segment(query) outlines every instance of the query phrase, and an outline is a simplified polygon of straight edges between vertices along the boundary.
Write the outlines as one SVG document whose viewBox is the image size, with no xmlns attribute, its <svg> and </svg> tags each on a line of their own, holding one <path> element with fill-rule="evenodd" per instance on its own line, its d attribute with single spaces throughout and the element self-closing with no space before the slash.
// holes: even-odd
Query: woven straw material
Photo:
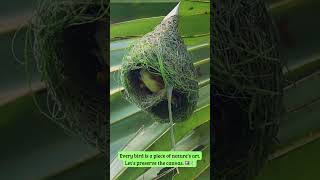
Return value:
<svg viewBox="0 0 320 180">
<path fill-rule="evenodd" d="M 108 140 L 107 135 L 109 131 L 107 124 L 110 122 L 107 119 L 107 91 L 104 86 L 97 83 L 97 73 L 106 71 L 106 62 L 97 54 L 95 50 L 99 49 L 95 38 L 95 34 L 97 30 L 103 23 L 107 23 L 108 8 L 105 1 L 83 0 L 46 0 L 40 2 L 33 17 L 28 25 L 26 46 L 32 47 L 32 52 L 43 81 L 47 85 L 48 99 L 48 112 L 43 112 L 46 116 L 54 121 L 73 134 L 78 134 L 91 144 L 97 147 L 107 155 Z"/>
<path fill-rule="evenodd" d="M 131 46 L 129 47 L 128 51 L 124 57 L 121 72 L 121 82 L 125 90 L 125 97 L 131 102 L 161 122 L 169 122 L 167 103 L 167 93 L 166 91 L 169 86 L 173 86 L 173 91 L 172 95 L 175 100 L 175 104 L 173 104 L 172 109 L 173 121 L 177 122 L 186 120 L 192 113 L 195 109 L 198 97 L 198 83 L 196 79 L 196 72 L 186 48 L 178 32 L 178 16 L 174 15 L 164 20 L 151 32 L 145 35 Z M 147 70 L 152 75 L 160 77 L 162 82 L 164 83 L 164 88 L 157 92 L 150 92 L 145 88 L 140 86 L 141 84 L 140 70 Z"/>
<path fill-rule="evenodd" d="M 279 127 L 279 116 L 282 104 L 282 71 L 283 65 L 279 51 L 279 45 L 278 36 L 272 21 L 269 16 L 263 0 L 226 0 L 219 3 L 221 4 L 213 3 L 212 26 L 212 60 L 211 69 L 212 75 L 211 79 L 212 89 L 211 93 L 213 105 L 215 110 L 213 114 L 214 134 L 214 157 L 213 166 L 215 171 L 214 175 L 217 179 L 244 180 L 252 179 L 259 171 L 266 161 L 270 151 L 270 147 L 274 141 Z"/>
</svg>

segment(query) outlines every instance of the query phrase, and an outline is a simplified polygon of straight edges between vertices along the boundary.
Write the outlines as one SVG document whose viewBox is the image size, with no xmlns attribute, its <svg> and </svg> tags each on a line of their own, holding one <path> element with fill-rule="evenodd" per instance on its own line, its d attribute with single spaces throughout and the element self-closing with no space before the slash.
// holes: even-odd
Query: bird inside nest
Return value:
<svg viewBox="0 0 320 180">
<path fill-rule="evenodd" d="M 154 73 L 152 73 L 145 69 L 141 69 L 139 73 L 140 77 L 139 76 L 140 84 L 140 88 L 143 89 L 147 89 L 150 94 L 156 94 L 160 93 L 165 90 L 165 84 L 161 76 L 158 75 Z M 177 96 L 173 94 L 171 100 L 171 104 L 178 106 L 178 100 Z"/>
</svg>

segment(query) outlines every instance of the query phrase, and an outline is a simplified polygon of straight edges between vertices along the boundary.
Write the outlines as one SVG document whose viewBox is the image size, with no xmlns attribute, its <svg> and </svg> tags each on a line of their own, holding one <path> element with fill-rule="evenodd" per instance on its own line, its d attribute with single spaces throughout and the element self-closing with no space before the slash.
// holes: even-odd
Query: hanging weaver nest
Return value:
<svg viewBox="0 0 320 180">
<path fill-rule="evenodd" d="M 172 116 L 174 122 L 186 120 L 192 113 L 196 105 L 198 94 L 198 84 L 196 80 L 196 72 L 186 48 L 178 32 L 178 16 L 175 15 L 163 20 L 152 32 L 147 34 L 137 41 L 134 45 L 130 46 L 127 53 L 124 57 L 120 76 L 122 85 L 125 89 L 125 95 L 128 100 L 161 122 L 169 122 L 169 117 L 167 89 L 170 85 L 173 89 L 172 94 Z"/>
<path fill-rule="evenodd" d="M 214 175 L 217 179 L 244 180 L 252 179 L 259 171 L 266 161 L 269 153 L 271 144 L 274 142 L 279 126 L 279 116 L 282 104 L 282 69 L 283 65 L 280 60 L 278 36 L 272 21 L 269 16 L 263 0 L 227 0 L 219 2 L 220 4 L 213 3 L 212 29 L 213 33 L 212 42 L 213 47 L 212 52 L 213 60 L 212 67 L 213 76 L 211 77 L 212 89 L 212 96 L 215 110 L 213 114 L 214 144 Z"/>
<path fill-rule="evenodd" d="M 107 93 L 106 86 L 107 54 L 108 31 L 108 19 L 107 15 L 109 10 L 105 1 L 83 0 L 45 0 L 40 3 L 36 12 L 28 26 L 27 35 L 27 44 L 33 48 L 33 54 L 35 59 L 43 81 L 47 85 L 48 99 L 48 107 L 49 111 L 46 115 L 70 132 L 81 135 L 86 141 L 97 147 L 107 155 L 106 149 L 108 145 L 107 138 L 108 127 L 107 114 Z"/>
</svg>

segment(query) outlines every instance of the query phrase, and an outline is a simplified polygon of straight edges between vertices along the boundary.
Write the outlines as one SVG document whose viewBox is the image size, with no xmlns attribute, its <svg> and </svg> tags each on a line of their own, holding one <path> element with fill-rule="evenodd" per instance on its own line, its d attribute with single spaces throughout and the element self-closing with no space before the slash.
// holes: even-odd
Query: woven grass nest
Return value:
<svg viewBox="0 0 320 180">
<path fill-rule="evenodd" d="M 108 26 L 108 14 L 109 8 L 105 1 L 101 0 L 45 0 L 40 3 L 35 13 L 28 26 L 27 35 L 27 44 L 31 46 L 33 54 L 43 81 L 47 85 L 48 99 L 48 107 L 49 111 L 46 115 L 70 132 L 80 135 L 88 142 L 96 147 L 107 156 L 108 136 L 107 106 L 108 102 L 106 85 L 107 59 L 107 49 L 109 29 Z"/>
<path fill-rule="evenodd" d="M 214 9 L 211 20 L 212 24 L 212 62 L 211 69 L 212 75 L 211 79 L 212 87 L 211 95 L 214 108 L 213 119 L 213 131 L 214 136 L 213 141 L 214 146 L 213 164 L 214 170 L 213 174 L 217 179 L 236 180 L 249 180 L 254 178 L 259 172 L 267 160 L 270 149 L 276 137 L 279 125 L 279 116 L 282 105 L 282 69 L 283 65 L 279 51 L 279 45 L 278 36 L 272 20 L 268 14 L 267 9 L 263 0 L 226 0 L 219 3 L 221 4 L 212 3 Z"/>
<path fill-rule="evenodd" d="M 163 20 L 153 31 L 148 33 L 141 38 L 129 47 L 123 59 L 120 78 L 122 84 L 125 89 L 124 93 L 127 100 L 136 105 L 144 111 L 160 122 L 169 122 L 172 110 L 172 122 L 180 122 L 189 118 L 195 109 L 198 97 L 198 83 L 196 79 L 197 75 L 190 56 L 178 31 L 179 16 L 178 15 L 179 3 Z M 173 93 L 168 97 L 168 92 Z M 168 104 L 170 101 L 171 107 Z"/>
</svg>

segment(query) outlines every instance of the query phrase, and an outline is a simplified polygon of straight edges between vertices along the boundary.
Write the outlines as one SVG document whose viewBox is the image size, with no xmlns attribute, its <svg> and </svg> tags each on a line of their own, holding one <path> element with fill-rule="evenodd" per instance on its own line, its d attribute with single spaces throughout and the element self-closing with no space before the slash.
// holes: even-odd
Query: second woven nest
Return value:
<svg viewBox="0 0 320 180">
<path fill-rule="evenodd" d="M 279 125 L 279 116 L 282 105 L 282 64 L 279 51 L 279 43 L 276 30 L 266 8 L 265 4 L 263 0 L 226 0 L 220 2 L 220 4 L 213 3 L 212 21 L 211 28 L 212 26 L 213 36 L 211 40 L 212 46 L 212 61 L 211 70 L 212 74 L 211 81 L 212 85 L 211 100 L 214 106 L 213 120 L 214 148 L 213 164 L 214 170 L 213 174 L 217 179 L 236 180 L 249 180 L 256 176 L 265 163 L 277 134 Z"/>
<path fill-rule="evenodd" d="M 33 54 L 43 81 L 47 85 L 48 99 L 48 107 L 49 111 L 46 115 L 70 132 L 80 135 L 88 142 L 96 147 L 107 156 L 108 136 L 109 130 L 107 126 L 109 122 L 107 118 L 108 106 L 106 83 L 107 61 L 106 56 L 108 37 L 108 4 L 102 0 L 88 0 L 84 1 L 68 0 L 45 0 L 38 4 L 38 7 L 28 27 L 27 45 L 32 46 Z"/>
</svg>

